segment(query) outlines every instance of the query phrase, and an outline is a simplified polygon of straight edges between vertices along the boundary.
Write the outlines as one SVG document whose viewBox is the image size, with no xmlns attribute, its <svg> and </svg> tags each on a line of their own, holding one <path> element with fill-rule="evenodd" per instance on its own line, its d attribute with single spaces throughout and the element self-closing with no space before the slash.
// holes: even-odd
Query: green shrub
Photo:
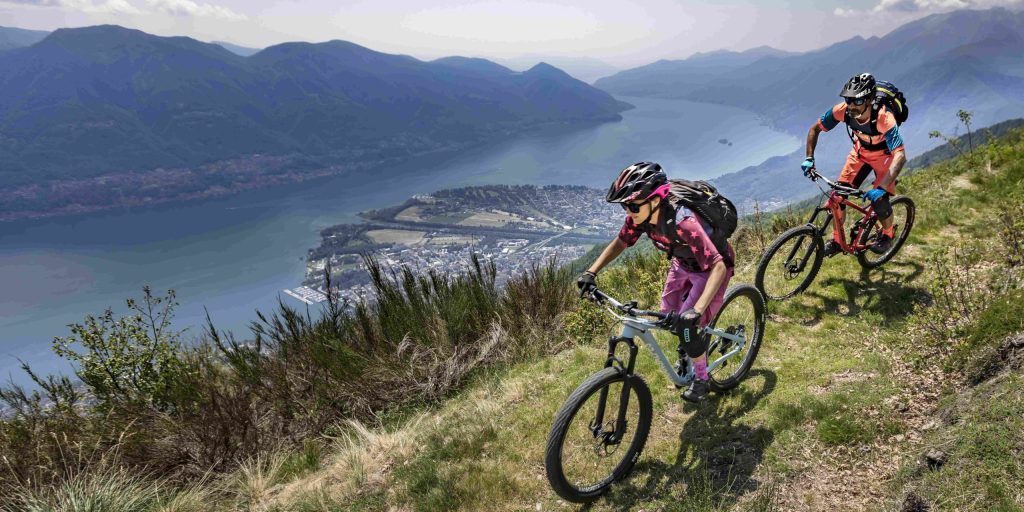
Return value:
<svg viewBox="0 0 1024 512">
<path fill-rule="evenodd" d="M 142 302 L 128 298 L 127 305 L 133 314 L 116 318 L 110 307 L 99 318 L 87 314 L 84 323 L 70 325 L 72 336 L 54 338 L 53 349 L 56 354 L 73 362 L 77 368 L 76 374 L 87 387 L 92 395 L 108 406 L 113 402 L 150 403 L 162 410 L 170 408 L 173 402 L 170 394 L 175 392 L 176 383 L 187 370 L 178 355 L 181 351 L 179 341 L 180 334 L 170 328 L 174 308 L 177 304 L 173 290 L 164 297 L 154 296 L 150 288 L 146 285 Z"/>
</svg>

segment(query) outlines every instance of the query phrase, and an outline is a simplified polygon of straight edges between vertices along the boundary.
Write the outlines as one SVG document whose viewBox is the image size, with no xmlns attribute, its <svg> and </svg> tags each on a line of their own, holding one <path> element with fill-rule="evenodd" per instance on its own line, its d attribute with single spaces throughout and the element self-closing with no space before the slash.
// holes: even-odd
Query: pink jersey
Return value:
<svg viewBox="0 0 1024 512">
<path fill-rule="evenodd" d="M 695 267 L 690 271 L 708 272 L 719 262 L 724 260 L 729 267 L 735 259 L 731 246 L 728 247 L 728 257 L 721 254 L 708 236 L 704 228 L 696 217 L 692 215 L 685 215 L 676 219 L 676 229 L 679 240 L 687 244 L 692 251 L 695 261 Z M 620 230 L 618 237 L 625 245 L 632 246 L 637 242 L 642 234 L 646 234 L 659 249 L 666 251 L 672 246 L 672 242 L 665 234 L 661 233 L 650 223 L 638 226 L 634 223 L 631 218 L 627 217 L 624 224 Z"/>
</svg>

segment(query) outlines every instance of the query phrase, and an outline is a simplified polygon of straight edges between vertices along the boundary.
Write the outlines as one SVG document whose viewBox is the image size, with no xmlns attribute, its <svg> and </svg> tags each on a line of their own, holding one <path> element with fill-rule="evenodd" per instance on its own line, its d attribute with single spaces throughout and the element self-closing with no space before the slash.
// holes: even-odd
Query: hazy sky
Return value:
<svg viewBox="0 0 1024 512">
<path fill-rule="evenodd" d="M 286 41 L 344 39 L 387 53 L 405 53 L 425 60 L 448 55 L 512 58 L 524 56 L 589 57 L 623 68 L 666 58 L 683 58 L 695 52 L 722 49 L 741 50 L 762 45 L 797 51 L 821 47 L 857 35 L 881 35 L 908 21 L 932 13 L 962 8 L 1021 7 L 1024 0 L 658 0 L 604 2 L 592 0 L 555 1 L 375 0 L 360 1 L 302 0 L 0 0 L 0 25 L 43 30 L 108 23 L 131 27 L 159 35 L 187 35 L 204 41 L 221 40 L 258 48 Z"/>
</svg>

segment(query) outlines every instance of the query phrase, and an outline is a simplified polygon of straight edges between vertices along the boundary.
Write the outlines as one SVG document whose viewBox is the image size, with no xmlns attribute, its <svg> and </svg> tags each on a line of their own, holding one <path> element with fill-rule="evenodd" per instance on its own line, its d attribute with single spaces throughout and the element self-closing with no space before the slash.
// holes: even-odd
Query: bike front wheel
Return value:
<svg viewBox="0 0 1024 512">
<path fill-rule="evenodd" d="M 758 352 L 764 332 L 766 320 L 766 306 L 764 298 L 760 291 L 747 283 L 729 288 L 726 294 L 721 308 L 709 327 L 733 336 L 738 336 L 743 340 L 738 342 L 728 337 L 720 335 L 712 335 L 707 353 L 709 367 L 714 366 L 709 372 L 711 390 L 719 392 L 734 388 L 749 371 Z"/>
<path fill-rule="evenodd" d="M 571 394 L 557 415 L 548 437 L 545 458 L 546 475 L 552 488 L 559 496 L 568 501 L 578 503 L 593 501 L 608 489 L 612 483 L 625 477 L 634 466 L 646 442 L 652 420 L 652 397 L 647 385 L 638 375 L 626 376 L 616 367 L 608 367 L 592 375 Z M 628 382 L 628 390 L 623 391 Z"/>
<path fill-rule="evenodd" d="M 882 265 L 895 256 L 907 239 L 915 221 L 916 208 L 913 202 L 909 197 L 897 196 L 889 200 L 893 211 L 892 216 L 893 220 L 894 236 L 889 249 L 881 254 L 876 254 L 870 248 L 857 253 L 858 260 L 864 268 L 873 269 Z M 861 235 L 866 246 L 874 245 L 882 229 L 881 223 L 877 218 L 870 228 Z"/>
<path fill-rule="evenodd" d="M 755 276 L 755 285 L 768 300 L 784 300 L 805 290 L 815 278 L 822 264 L 824 244 L 815 227 L 810 225 L 795 227 L 783 233 L 762 254 Z"/>
</svg>

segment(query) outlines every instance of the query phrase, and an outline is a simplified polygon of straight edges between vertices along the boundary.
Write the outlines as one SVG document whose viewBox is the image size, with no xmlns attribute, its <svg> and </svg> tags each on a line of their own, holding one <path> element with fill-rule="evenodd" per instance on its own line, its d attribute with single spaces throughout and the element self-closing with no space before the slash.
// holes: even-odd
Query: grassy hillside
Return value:
<svg viewBox="0 0 1024 512">
<path fill-rule="evenodd" d="M 641 351 L 637 370 L 653 388 L 655 416 L 647 446 L 631 476 L 588 510 L 1013 510 L 1024 508 L 1023 373 L 1024 292 L 1024 130 L 1016 130 L 970 155 L 934 165 L 902 180 L 899 188 L 918 203 L 917 223 L 905 249 L 882 269 L 867 274 L 848 256 L 829 259 L 809 291 L 783 304 L 771 303 L 768 329 L 754 369 L 740 387 L 699 407 L 685 405 L 646 351 Z M 543 448 L 554 414 L 578 383 L 603 365 L 604 340 L 613 328 L 597 307 L 551 300 L 558 293 L 525 294 L 528 289 L 567 286 L 565 278 L 543 273 L 511 291 L 512 299 L 493 301 L 487 315 L 475 315 L 465 308 L 440 308 L 441 299 L 426 300 L 447 322 L 420 320 L 370 329 L 386 338 L 402 330 L 421 359 L 402 359 L 402 343 L 378 345 L 398 353 L 388 364 L 434 365 L 427 371 L 412 365 L 407 380 L 382 378 L 369 366 L 359 376 L 389 390 L 388 397 L 413 397 L 369 414 L 328 416 L 337 420 L 325 433 L 274 446 L 265 442 L 216 474 L 183 478 L 125 470 L 116 453 L 97 451 L 86 471 L 72 472 L 46 486 L 7 481 L 12 509 L 83 510 L 67 504 L 77 495 L 109 500 L 106 510 L 540 510 L 573 508 L 551 493 L 544 476 Z M 639 251 L 599 276 L 599 284 L 616 296 L 656 305 L 666 264 L 662 255 Z M 803 216 L 797 211 L 749 223 L 738 236 L 740 268 L 733 282 L 751 282 L 755 258 L 774 235 Z M 459 324 L 463 328 L 433 353 L 416 339 L 432 339 Z M 295 400 L 303 398 L 299 369 L 316 370 L 314 358 L 290 370 Z M 460 372 L 445 386 L 446 357 L 477 369 Z M 421 298 L 415 278 L 391 291 Z M 279 324 L 279 335 L 305 330 L 294 317 Z M 414 309 L 375 310 L 385 318 L 404 318 Z M 289 354 L 269 345 L 263 359 L 269 363 Z M 481 289 L 460 280 L 460 291 Z M 390 296 L 385 304 L 413 304 Z M 663 346 L 672 350 L 676 342 L 665 337 Z M 344 335 L 361 336 L 352 324 Z M 482 329 L 479 341 L 465 342 Z"/>
<path fill-rule="evenodd" d="M 1024 407 L 1020 372 L 1001 368 L 1002 364 L 1018 365 L 1022 357 L 1004 344 L 1005 336 L 1021 330 L 1020 273 L 1021 246 L 1010 247 L 1024 220 L 1024 132 L 1019 131 L 974 156 L 942 163 L 905 180 L 900 188 L 918 202 L 919 219 L 905 252 L 879 272 L 863 273 L 851 257 L 828 260 L 813 288 L 793 301 L 772 305 L 770 326 L 754 370 L 738 391 L 716 398 L 701 408 L 685 407 L 650 357 L 641 358 L 638 372 L 648 379 L 655 393 L 655 420 L 648 445 L 631 478 L 593 505 L 592 510 L 752 510 L 895 509 L 921 502 L 943 510 L 1024 508 L 1021 426 Z M 568 508 L 547 487 L 542 464 L 544 440 L 556 409 L 578 383 L 602 365 L 602 336 L 590 336 L 590 321 L 602 318 L 597 310 L 586 306 L 566 316 L 567 332 L 583 335 L 572 348 L 556 355 L 484 376 L 456 398 L 405 423 L 348 437 L 342 454 L 330 457 L 327 467 L 276 490 L 262 503 L 284 510 L 305 509 L 523 510 Z M 601 284 L 620 296 L 655 304 L 665 262 L 657 255 L 642 254 L 601 276 Z M 969 293 L 970 306 L 941 298 L 948 286 Z M 1003 282 L 982 286 L 983 274 L 995 273 Z M 750 281 L 752 257 L 735 281 Z M 945 463 L 927 462 L 940 451 L 945 452 Z M 995 377 L 980 383 L 979 367 Z M 1016 226 L 1000 224 L 1010 211 Z"/>
</svg>

